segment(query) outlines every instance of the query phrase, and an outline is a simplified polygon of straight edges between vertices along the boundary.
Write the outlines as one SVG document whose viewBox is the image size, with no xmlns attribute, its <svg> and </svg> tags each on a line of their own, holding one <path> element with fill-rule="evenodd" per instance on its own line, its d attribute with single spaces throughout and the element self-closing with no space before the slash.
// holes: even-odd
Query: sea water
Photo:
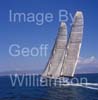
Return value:
<svg viewBox="0 0 98 100">
<path fill-rule="evenodd" d="M 25 85 L 19 86 L 18 83 L 13 87 L 11 83 L 10 77 L 8 76 L 1 76 L 0 79 L 0 100 L 98 100 L 98 74 L 78 74 L 74 76 L 78 78 L 85 77 L 88 79 L 88 83 L 86 85 L 77 84 L 65 85 L 67 84 L 60 86 L 62 87 L 56 86 L 52 86 L 50 87 L 46 86 L 44 87 L 40 86 L 36 86 L 26 87 Z"/>
</svg>

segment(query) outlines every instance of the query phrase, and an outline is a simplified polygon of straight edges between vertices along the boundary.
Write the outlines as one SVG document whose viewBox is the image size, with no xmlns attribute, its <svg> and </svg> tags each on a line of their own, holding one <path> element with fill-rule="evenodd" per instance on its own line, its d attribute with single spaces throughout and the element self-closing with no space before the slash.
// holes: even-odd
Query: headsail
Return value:
<svg viewBox="0 0 98 100">
<path fill-rule="evenodd" d="M 61 75 L 60 74 L 61 69 L 64 56 L 65 49 L 67 42 L 67 33 L 66 35 L 67 31 L 66 24 L 63 22 L 61 22 L 61 23 L 57 37 L 52 51 L 50 58 L 45 69 L 45 70 L 42 75 L 44 77 L 48 77 L 55 78 Z"/>
<path fill-rule="evenodd" d="M 79 56 L 80 52 L 81 45 L 82 41 L 83 29 L 83 16 L 82 12 L 78 11 L 78 13 L 77 11 L 74 18 L 74 22 L 72 26 L 72 30 L 68 41 L 67 48 L 67 52 L 65 53 L 68 53 L 64 56 L 66 56 L 64 59 L 64 61 L 62 67 L 63 67 L 62 70 L 62 74 L 61 75 L 65 76 L 69 76 L 70 77 L 74 75 L 75 70 Z"/>
</svg>

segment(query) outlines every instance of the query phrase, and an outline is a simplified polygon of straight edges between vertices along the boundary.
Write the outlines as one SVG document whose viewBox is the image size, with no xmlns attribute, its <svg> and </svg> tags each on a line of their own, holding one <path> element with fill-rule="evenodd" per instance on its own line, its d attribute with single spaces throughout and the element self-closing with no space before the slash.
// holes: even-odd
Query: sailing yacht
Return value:
<svg viewBox="0 0 98 100">
<path fill-rule="evenodd" d="M 81 11 L 77 11 L 74 17 L 74 21 L 72 25 L 71 31 L 69 37 L 67 37 L 67 24 L 66 26 L 65 22 L 61 22 L 58 32 L 51 54 L 45 69 L 42 74 L 42 77 L 51 79 L 55 79 L 61 77 L 74 77 L 74 75 L 77 64 L 80 52 L 82 42 L 83 30 L 83 26 L 84 22 L 83 17 L 83 13 Z"/>
</svg>

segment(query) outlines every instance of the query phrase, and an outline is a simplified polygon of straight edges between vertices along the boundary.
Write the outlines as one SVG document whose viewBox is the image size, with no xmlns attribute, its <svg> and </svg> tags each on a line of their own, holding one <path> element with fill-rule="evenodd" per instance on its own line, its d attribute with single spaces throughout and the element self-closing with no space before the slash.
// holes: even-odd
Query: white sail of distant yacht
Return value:
<svg viewBox="0 0 98 100">
<path fill-rule="evenodd" d="M 43 77 L 52 78 L 57 78 L 62 76 L 67 77 L 73 77 L 74 75 L 74 74 L 78 60 L 80 52 L 81 45 L 82 41 L 83 29 L 83 16 L 82 12 L 78 11 L 79 12 L 76 12 L 74 19 L 73 26 L 72 24 L 72 29 L 69 37 L 67 41 L 67 30 L 66 26 L 64 22 L 61 23 L 57 38 L 54 45 L 51 55 L 51 56 L 43 73 L 42 74 Z"/>
</svg>

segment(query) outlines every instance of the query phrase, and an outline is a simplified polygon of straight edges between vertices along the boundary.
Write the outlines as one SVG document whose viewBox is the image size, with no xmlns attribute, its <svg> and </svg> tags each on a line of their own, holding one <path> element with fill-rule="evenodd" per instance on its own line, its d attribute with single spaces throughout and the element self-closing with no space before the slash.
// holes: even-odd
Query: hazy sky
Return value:
<svg viewBox="0 0 98 100">
<path fill-rule="evenodd" d="M 59 18 L 58 14 L 60 10 L 67 10 L 68 12 L 68 16 L 67 14 L 68 19 L 67 23 L 68 27 L 68 33 L 70 33 L 70 31 L 69 31 L 71 27 L 72 18 L 77 10 L 81 10 L 83 12 L 84 16 L 84 27 L 83 44 L 81 49 L 80 60 L 80 65 L 79 65 L 85 72 L 85 66 L 89 68 L 88 69 L 90 68 L 90 71 L 95 68 L 95 71 L 98 70 L 98 32 L 98 10 L 97 12 L 98 5 L 98 1 L 96 0 L 27 0 L 0 0 L 0 72 L 4 71 L 17 70 L 37 70 L 44 69 L 48 59 L 56 37 L 58 29 L 60 23 L 58 19 L 60 19 Z M 13 23 L 15 22 L 9 22 L 9 12 L 11 9 L 12 13 L 25 13 L 23 14 L 32 13 L 36 14 L 39 13 L 37 12 L 46 14 L 47 13 L 52 13 L 54 17 L 52 22 L 48 23 L 49 22 L 44 21 L 43 25 L 40 25 L 40 26 L 36 24 L 37 21 L 31 23 L 29 22 L 23 22 L 17 23 L 19 22 Z M 34 47 L 38 47 L 42 44 L 47 44 L 49 45 L 48 50 L 48 55 L 46 58 L 45 56 L 41 57 L 40 56 L 34 57 L 30 56 L 26 57 L 20 56 L 16 57 L 12 57 L 9 53 L 9 46 L 12 44 L 16 44 L 20 45 L 21 48 L 26 47 L 30 48 Z M 79 71 L 79 66 L 78 69 Z"/>
</svg>

